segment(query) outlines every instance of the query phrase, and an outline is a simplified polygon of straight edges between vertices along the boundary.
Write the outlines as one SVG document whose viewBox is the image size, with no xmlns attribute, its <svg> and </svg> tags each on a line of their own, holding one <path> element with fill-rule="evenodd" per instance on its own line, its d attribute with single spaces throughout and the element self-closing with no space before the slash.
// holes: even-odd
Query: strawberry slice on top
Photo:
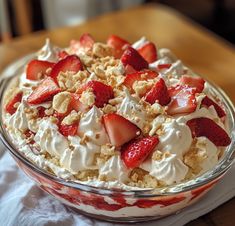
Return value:
<svg viewBox="0 0 235 226">
<path fill-rule="evenodd" d="M 131 65 L 135 70 L 140 71 L 140 70 L 148 68 L 148 63 L 135 49 L 130 46 L 124 51 L 124 52 L 122 56 L 121 55 L 121 60 L 124 66 L 129 65 Z"/>
<path fill-rule="evenodd" d="M 22 92 L 18 92 L 18 93 L 14 95 L 12 99 L 10 99 L 10 101 L 6 104 L 5 109 L 6 112 L 12 114 L 10 115 L 14 114 L 17 109 L 15 105 L 17 103 L 21 102 L 23 94 Z"/>
<path fill-rule="evenodd" d="M 107 40 L 107 45 L 111 46 L 114 50 L 115 50 L 114 55 L 116 58 L 120 58 L 122 55 L 125 49 L 123 49 L 131 44 L 127 41 L 118 36 L 114 35 L 111 35 Z"/>
<path fill-rule="evenodd" d="M 88 33 L 84 33 L 83 36 L 82 34 L 79 40 L 81 47 L 87 49 L 92 49 L 93 46 L 95 42 L 92 36 Z"/>
<path fill-rule="evenodd" d="M 133 90 L 133 85 L 135 81 L 141 81 L 145 80 L 152 79 L 156 78 L 158 75 L 159 74 L 155 71 L 149 70 L 145 70 L 136 72 L 128 74 L 127 74 L 124 80 L 123 84 L 131 90 Z"/>
<path fill-rule="evenodd" d="M 92 80 L 85 84 L 81 89 L 77 90 L 77 93 L 80 94 L 84 91 L 88 89 L 91 89 L 93 92 L 95 96 L 95 105 L 98 107 L 103 107 L 104 105 L 104 104 L 108 103 L 108 101 L 114 97 L 114 95 L 112 87 L 103 83 L 98 81 Z"/>
<path fill-rule="evenodd" d="M 159 141 L 158 137 L 154 136 L 152 137 L 148 137 L 140 138 L 132 140 L 128 143 L 124 145 L 123 146 L 121 149 L 121 158 L 125 164 L 128 168 L 133 168 L 137 167 L 152 153 Z"/>
<path fill-rule="evenodd" d="M 70 44 L 70 48 L 73 53 L 76 53 L 79 49 L 83 49 L 83 50 L 87 51 L 91 50 L 95 42 L 92 36 L 88 33 L 84 33 L 83 36 L 82 34 L 79 40 L 71 40 Z"/>
<path fill-rule="evenodd" d="M 118 147 L 129 141 L 134 138 L 140 135 L 140 129 L 134 124 L 125 118 L 120 115 L 114 113 L 110 113 L 103 116 L 104 125 L 110 140 L 111 144 L 116 146 Z"/>
<path fill-rule="evenodd" d="M 163 79 L 161 77 L 154 85 L 151 89 L 145 96 L 145 101 L 149 102 L 151 104 L 155 104 L 153 103 L 157 102 L 161 105 L 164 106 L 168 104 L 170 102 L 171 98 L 169 95 L 167 87 Z"/>
<path fill-rule="evenodd" d="M 220 118 L 224 117 L 226 114 L 222 107 L 207 96 L 205 96 L 202 101 L 201 104 L 202 106 L 211 107 L 209 106 L 214 106 L 215 109 L 217 113 Z"/>
<path fill-rule="evenodd" d="M 33 105 L 42 103 L 46 101 L 52 100 L 53 96 L 61 91 L 61 90 L 55 82 L 51 77 L 46 77 L 36 88 L 32 93 L 28 96 L 27 101 L 29 104 L 33 104 Z"/>
<path fill-rule="evenodd" d="M 81 61 L 79 57 L 75 55 L 68 55 L 68 56 L 62 59 L 54 65 L 51 71 L 51 72 L 50 76 L 55 79 L 56 79 L 59 73 L 62 72 L 70 72 L 77 73 L 78 71 L 83 70 L 83 66 Z"/>
<path fill-rule="evenodd" d="M 30 80 L 38 80 L 42 78 L 44 76 L 42 75 L 47 75 L 47 70 L 55 65 L 56 64 L 51 62 L 39 60 L 33 60 L 29 62 L 26 69 L 26 78 Z"/>
<path fill-rule="evenodd" d="M 170 115 L 181 114 L 194 112 L 196 109 L 197 105 L 195 95 L 196 91 L 195 88 L 191 88 L 186 86 L 177 85 L 177 86 L 168 88 L 168 91 L 171 98 L 171 101 L 168 106 L 167 113 Z"/>
<path fill-rule="evenodd" d="M 188 87 L 196 88 L 196 92 L 199 93 L 201 93 L 203 91 L 204 87 L 205 80 L 199 77 L 195 77 L 184 75 L 180 78 L 180 84 L 190 86 Z"/>
<path fill-rule="evenodd" d="M 77 133 L 78 127 L 78 123 L 75 123 L 70 125 L 60 124 L 59 127 L 59 131 L 62 135 L 67 136 L 75 136 Z"/>
<path fill-rule="evenodd" d="M 142 57 L 149 63 L 151 63 L 157 60 L 157 53 L 156 46 L 151 42 L 147 42 L 147 43 L 138 49 L 137 50 Z"/>
<path fill-rule="evenodd" d="M 199 118 L 195 118 L 188 121 L 187 124 L 189 127 L 192 133 L 192 137 L 199 137 L 204 136 L 206 137 L 213 143 L 217 146 L 227 146 L 231 143 L 231 139 L 230 138 L 224 129 L 217 124 L 211 119 L 203 117 Z"/>
</svg>

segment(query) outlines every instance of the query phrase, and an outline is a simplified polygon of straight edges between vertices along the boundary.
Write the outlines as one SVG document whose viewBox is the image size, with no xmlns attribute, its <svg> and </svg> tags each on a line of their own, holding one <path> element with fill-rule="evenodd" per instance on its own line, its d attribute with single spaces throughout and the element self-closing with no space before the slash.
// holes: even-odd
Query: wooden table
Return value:
<svg viewBox="0 0 235 226">
<path fill-rule="evenodd" d="M 171 49 L 182 61 L 196 72 L 220 85 L 235 102 L 235 52 L 233 46 L 207 30 L 194 23 L 180 14 L 173 10 L 160 5 L 147 5 L 115 13 L 107 14 L 98 18 L 89 21 L 81 25 L 75 27 L 63 28 L 50 31 L 36 33 L 31 35 L 16 39 L 9 43 L 0 45 L 0 71 L 8 64 L 14 60 L 28 53 L 38 50 L 43 44 L 46 37 L 50 38 L 52 42 L 61 46 L 66 46 L 72 38 L 78 38 L 82 33 L 87 32 L 91 33 L 97 40 L 104 41 L 109 34 L 117 34 L 133 42 L 138 39 L 143 35 L 157 44 L 158 47 L 166 47 Z M 206 215 L 189 223 L 190 226 L 220 225 L 235 226 L 235 216 L 233 212 L 235 204 L 235 198 Z"/>
</svg>

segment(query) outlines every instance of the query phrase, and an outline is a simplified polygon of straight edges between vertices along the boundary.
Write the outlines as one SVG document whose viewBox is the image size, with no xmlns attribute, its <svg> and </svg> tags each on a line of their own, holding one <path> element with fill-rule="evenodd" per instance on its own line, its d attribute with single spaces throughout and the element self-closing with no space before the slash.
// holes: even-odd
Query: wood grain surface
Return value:
<svg viewBox="0 0 235 226">
<path fill-rule="evenodd" d="M 13 40 L 12 42 L 0 45 L 0 71 L 14 60 L 37 50 L 44 44 L 45 38 L 49 37 L 53 43 L 65 47 L 71 39 L 79 38 L 82 33 L 87 32 L 91 33 L 98 41 L 104 41 L 109 34 L 117 34 L 133 42 L 144 35 L 150 40 L 156 43 L 159 48 L 163 47 L 170 48 L 182 61 L 196 72 L 200 74 L 204 77 L 216 83 L 223 88 L 235 103 L 235 50 L 233 46 L 222 39 L 191 21 L 175 11 L 164 6 L 158 5 L 147 5 L 130 9 L 123 11 L 107 14 L 89 21 L 79 26 L 62 28 L 50 31 L 36 33 Z M 235 198 L 202 217 L 187 224 L 189 226 L 203 226 L 207 225 L 224 226 L 235 226 L 235 216 L 234 212 L 235 202 Z"/>
</svg>

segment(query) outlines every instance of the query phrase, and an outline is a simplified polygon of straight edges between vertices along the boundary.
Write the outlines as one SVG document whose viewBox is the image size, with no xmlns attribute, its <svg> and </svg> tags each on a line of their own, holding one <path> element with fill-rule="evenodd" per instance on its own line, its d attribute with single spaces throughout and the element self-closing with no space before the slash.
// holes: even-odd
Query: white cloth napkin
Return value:
<svg viewBox="0 0 235 226">
<path fill-rule="evenodd" d="M 94 225 L 98 226 L 102 225 L 106 226 L 119 225 L 95 220 L 73 212 L 64 205 L 41 190 L 19 169 L 12 158 L 8 153 L 3 151 L 4 147 L 0 143 L 0 221 L 0 225 L 9 226 L 29 226 L 33 225 L 38 226 L 51 226 L 55 225 L 72 226 L 87 226 Z M 222 180 L 217 184 L 215 188 L 206 195 L 202 200 L 178 214 L 167 217 L 159 220 L 146 223 L 143 225 L 152 226 L 157 224 L 163 226 L 181 226 L 198 217 L 205 214 L 235 196 L 235 164 Z M 121 224 L 121 226 L 129 225 L 127 224 Z"/>
</svg>

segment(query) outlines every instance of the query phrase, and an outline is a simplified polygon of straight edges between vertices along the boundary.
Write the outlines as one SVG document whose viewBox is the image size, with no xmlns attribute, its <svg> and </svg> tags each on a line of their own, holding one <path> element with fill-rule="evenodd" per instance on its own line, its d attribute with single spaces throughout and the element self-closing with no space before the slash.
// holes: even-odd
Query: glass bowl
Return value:
<svg viewBox="0 0 235 226">
<path fill-rule="evenodd" d="M 23 69 L 27 61 L 33 57 L 33 55 L 29 55 L 10 65 L 1 75 L 0 88 L 1 103 L 0 126 L 0 130 L 1 138 L 7 149 L 13 157 L 18 165 L 31 179 L 37 183 L 39 187 L 76 211 L 89 216 L 103 220 L 117 222 L 137 222 L 151 220 L 161 218 L 178 212 L 184 208 L 191 205 L 197 201 L 203 196 L 222 178 L 232 165 L 235 155 L 234 151 L 235 137 L 234 131 L 235 125 L 234 119 L 235 113 L 234 108 L 232 103 L 223 91 L 218 86 L 208 82 L 211 93 L 221 99 L 226 109 L 228 119 L 227 124 L 232 142 L 226 149 L 219 162 L 214 169 L 194 179 L 171 186 L 156 189 L 136 190 L 126 191 L 115 189 L 99 188 L 71 181 L 67 181 L 47 172 L 30 161 L 21 153 L 17 149 L 17 145 L 13 144 L 4 126 L 3 113 L 3 98 L 11 80 L 19 74 Z"/>
</svg>

